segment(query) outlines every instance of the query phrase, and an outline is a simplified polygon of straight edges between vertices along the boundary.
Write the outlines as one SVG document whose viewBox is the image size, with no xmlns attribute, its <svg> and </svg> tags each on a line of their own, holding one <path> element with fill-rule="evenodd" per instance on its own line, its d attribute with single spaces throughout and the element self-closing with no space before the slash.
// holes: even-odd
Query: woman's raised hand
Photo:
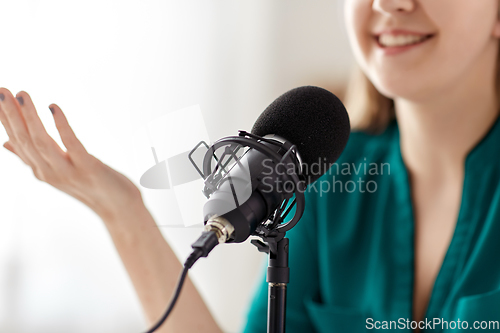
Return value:
<svg viewBox="0 0 500 333">
<path fill-rule="evenodd" d="M 177 282 L 178 273 L 182 270 L 182 265 L 159 231 L 153 218 L 145 206 L 139 189 L 126 177 L 109 167 L 87 152 L 72 130 L 60 108 L 54 104 L 49 105 L 66 151 L 62 150 L 56 142 L 49 136 L 40 120 L 30 97 L 26 92 L 21 91 L 14 97 L 6 88 L 0 88 L 0 120 L 7 132 L 9 139 L 3 146 L 18 156 L 31 167 L 36 178 L 48 183 L 80 200 L 96 212 L 103 220 L 108 230 L 133 283 L 149 322 L 153 325 L 162 314 Z M 158 332 L 222 332 L 218 326 L 192 283 L 188 277 L 183 294 L 169 320 Z"/>
<path fill-rule="evenodd" d="M 28 93 L 21 91 L 14 97 L 8 89 L 0 88 L 0 120 L 10 138 L 3 146 L 16 155 L 26 164 L 31 167 L 36 178 L 51 185 L 81 201 L 92 209 L 103 219 L 111 219 L 113 214 L 121 212 L 141 199 L 140 191 L 128 178 L 109 167 L 87 152 L 83 145 L 77 138 L 61 109 L 55 104 L 51 104 L 49 108 L 52 113 L 59 133 L 66 150 L 64 152 L 46 131 L 39 117 L 32 101 Z"/>
</svg>

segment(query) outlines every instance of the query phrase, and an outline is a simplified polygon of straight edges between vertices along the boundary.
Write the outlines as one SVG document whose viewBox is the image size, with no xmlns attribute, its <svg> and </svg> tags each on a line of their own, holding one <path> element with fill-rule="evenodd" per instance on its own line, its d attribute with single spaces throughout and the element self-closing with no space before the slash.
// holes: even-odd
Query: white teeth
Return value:
<svg viewBox="0 0 500 333">
<path fill-rule="evenodd" d="M 419 42 L 427 38 L 426 36 L 408 35 L 397 35 L 387 34 L 383 34 L 379 36 L 379 42 L 382 46 L 391 47 L 402 46 L 414 44 Z"/>
</svg>

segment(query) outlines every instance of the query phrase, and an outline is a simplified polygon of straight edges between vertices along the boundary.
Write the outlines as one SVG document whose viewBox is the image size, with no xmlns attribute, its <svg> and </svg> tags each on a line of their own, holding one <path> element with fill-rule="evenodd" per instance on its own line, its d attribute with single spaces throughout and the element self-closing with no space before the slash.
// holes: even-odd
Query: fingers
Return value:
<svg viewBox="0 0 500 333">
<path fill-rule="evenodd" d="M 4 127 L 9 137 L 13 137 L 13 134 L 10 126 L 4 112 L 2 111 L 1 104 L 0 106 L 0 121 Z M 25 164 L 29 165 L 30 161 L 21 153 L 17 154 Z M 4 145 L 5 149 L 6 148 L 14 153 L 15 153 L 11 144 L 7 142 Z M 5 95 L 2 93 L 0 93 L 0 103 L 4 100 L 5 100 Z M 10 147 L 11 149 L 7 148 Z"/>
<path fill-rule="evenodd" d="M 31 98 L 28 93 L 21 91 L 16 96 L 24 119 L 33 145 L 36 149 L 52 167 L 59 169 L 66 166 L 68 162 L 64 153 L 59 146 L 46 131 L 37 113 Z"/>
<path fill-rule="evenodd" d="M 11 144 L 16 150 L 23 161 L 27 164 L 33 167 L 46 165 L 39 154 L 35 152 L 32 146 L 30 136 L 24 120 L 22 116 L 18 102 L 10 92 L 10 91 L 4 88 L 0 88 L 0 110 L 2 123 L 10 139 Z"/>
<path fill-rule="evenodd" d="M 68 174 L 70 165 L 70 160 L 67 155 L 47 133 L 37 113 L 30 96 L 24 91 L 19 92 L 15 98 L 6 88 L 0 88 L 0 108 L 3 115 L 2 123 L 6 129 L 9 136 L 9 142 L 3 146 L 17 155 L 27 164 L 33 169 L 33 173 L 38 179 L 54 185 L 61 176 Z"/>
<path fill-rule="evenodd" d="M 9 137 L 9 141 L 3 147 L 17 155 L 27 164 L 32 167 L 35 175 L 38 179 L 48 182 L 73 174 L 75 166 L 87 167 L 93 160 L 74 133 L 61 109 L 55 104 L 51 104 L 49 108 L 53 115 L 56 126 L 67 150 L 65 153 L 46 131 L 37 113 L 34 105 L 28 93 L 21 91 L 14 97 L 9 90 L 0 87 L 0 119 Z"/>
<path fill-rule="evenodd" d="M 69 124 L 64 114 L 60 108 L 56 104 L 52 104 L 48 106 L 53 115 L 55 123 L 60 135 L 62 141 L 64 145 L 67 149 L 67 153 L 71 156 L 72 159 L 82 159 L 89 155 L 86 150 L 82 144 L 78 139 Z"/>
</svg>

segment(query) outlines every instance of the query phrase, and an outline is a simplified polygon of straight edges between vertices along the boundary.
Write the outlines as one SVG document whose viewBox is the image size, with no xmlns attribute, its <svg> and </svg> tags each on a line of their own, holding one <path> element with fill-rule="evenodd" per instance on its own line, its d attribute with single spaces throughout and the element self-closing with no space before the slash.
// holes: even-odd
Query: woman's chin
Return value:
<svg viewBox="0 0 500 333">
<path fill-rule="evenodd" d="M 420 86 L 413 84 L 409 85 L 409 83 L 416 83 L 414 82 L 408 82 L 412 80 L 404 80 L 403 82 L 399 81 L 395 81 L 379 83 L 375 84 L 376 89 L 383 95 L 388 98 L 395 99 L 401 99 L 412 100 L 417 101 L 428 95 L 429 91 L 429 87 L 424 86 Z"/>
</svg>

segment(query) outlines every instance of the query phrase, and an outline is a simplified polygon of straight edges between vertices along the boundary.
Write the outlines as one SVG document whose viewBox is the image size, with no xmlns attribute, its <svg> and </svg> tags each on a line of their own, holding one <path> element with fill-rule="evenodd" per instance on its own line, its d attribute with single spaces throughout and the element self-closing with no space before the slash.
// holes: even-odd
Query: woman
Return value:
<svg viewBox="0 0 500 333">
<path fill-rule="evenodd" d="M 347 105 L 354 127 L 360 131 L 352 134 L 338 165 L 369 165 L 369 171 L 328 173 L 318 181 L 330 181 L 332 189 L 326 193 L 307 192 L 307 207 L 302 221 L 289 233 L 291 278 L 288 294 L 287 332 L 356 332 L 385 327 L 404 329 L 444 331 L 467 323 L 468 327 L 492 320 L 500 320 L 500 268 L 493 254 L 499 253 L 500 215 L 500 161 L 497 155 L 497 144 L 500 140 L 498 72 L 500 25 L 498 0 L 344 0 L 348 34 L 362 74 L 351 88 Z M 70 128 L 61 110 L 55 105 L 50 106 L 67 152 L 63 152 L 45 132 L 28 95 L 22 91 L 14 97 L 7 89 L 0 89 L 0 118 L 10 138 L 4 146 L 32 167 L 36 176 L 84 202 L 103 219 L 130 275 L 149 320 L 153 322 L 160 316 L 172 293 L 181 265 L 161 235 L 144 205 L 139 191 L 131 182 L 87 153 Z M 188 281 L 177 306 L 161 332 L 216 332 L 220 331 L 192 284 Z M 267 287 L 264 281 L 250 310 L 246 332 L 265 332 Z M 358 181 L 359 187 L 345 186 Z M 371 188 L 360 186 L 373 181 Z M 425 319 L 436 325 L 430 328 Z"/>
</svg>

